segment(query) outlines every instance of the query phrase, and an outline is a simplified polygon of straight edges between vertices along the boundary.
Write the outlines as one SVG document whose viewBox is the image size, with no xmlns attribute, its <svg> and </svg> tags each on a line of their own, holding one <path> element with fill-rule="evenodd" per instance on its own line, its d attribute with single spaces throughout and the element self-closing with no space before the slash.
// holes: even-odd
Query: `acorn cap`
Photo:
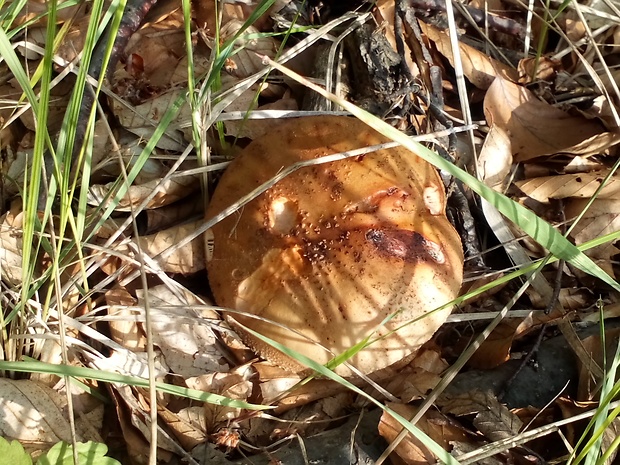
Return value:
<svg viewBox="0 0 620 465">
<path fill-rule="evenodd" d="M 397 147 L 343 160 L 302 168 L 280 181 L 264 193 L 213 227 L 213 249 L 207 264 L 210 285 L 218 305 L 260 317 L 254 318 L 234 313 L 227 317 L 247 344 L 266 359 L 292 371 L 302 371 L 307 368 L 241 329 L 237 322 L 323 364 L 370 335 L 374 338 L 386 335 L 411 320 L 418 320 L 359 352 L 347 361 L 366 374 L 390 365 L 412 354 L 429 339 L 450 314 L 451 309 L 428 313 L 457 297 L 462 282 L 463 256 L 460 238 L 445 216 L 445 197 L 443 185 L 434 167 L 403 147 Z M 213 217 L 293 163 L 387 142 L 386 138 L 353 117 L 320 116 L 289 120 L 276 126 L 269 133 L 249 144 L 226 170 L 217 187 L 207 212 L 207 218 Z M 335 372 L 345 376 L 352 374 L 348 368 L 340 365 Z"/>
</svg>

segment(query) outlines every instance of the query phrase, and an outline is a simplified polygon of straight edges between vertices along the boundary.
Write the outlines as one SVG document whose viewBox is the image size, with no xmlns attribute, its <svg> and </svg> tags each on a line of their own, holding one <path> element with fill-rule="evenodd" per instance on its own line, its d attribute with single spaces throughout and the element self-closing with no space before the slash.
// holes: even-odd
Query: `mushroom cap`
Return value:
<svg viewBox="0 0 620 465">
<path fill-rule="evenodd" d="M 307 368 L 241 329 L 236 323 L 240 323 L 322 364 L 369 336 L 387 336 L 354 355 L 347 361 L 366 374 L 390 365 L 412 354 L 429 339 L 450 314 L 451 308 L 429 313 L 457 297 L 462 282 L 463 256 L 460 238 L 445 216 L 445 195 L 442 182 L 434 167 L 403 147 L 397 147 L 343 160 L 300 168 L 212 228 L 213 248 L 207 264 L 210 285 L 218 304 L 259 318 L 234 313 L 226 317 L 248 345 L 266 359 L 292 371 L 302 371 Z M 332 116 L 320 116 L 289 120 L 276 126 L 266 135 L 250 143 L 232 163 L 221 178 L 208 209 L 207 218 L 213 217 L 293 163 L 387 142 L 386 138 L 355 118 Z M 352 372 L 342 364 L 335 371 L 345 377 Z M 413 323 L 388 334 L 415 318 Z"/>
</svg>

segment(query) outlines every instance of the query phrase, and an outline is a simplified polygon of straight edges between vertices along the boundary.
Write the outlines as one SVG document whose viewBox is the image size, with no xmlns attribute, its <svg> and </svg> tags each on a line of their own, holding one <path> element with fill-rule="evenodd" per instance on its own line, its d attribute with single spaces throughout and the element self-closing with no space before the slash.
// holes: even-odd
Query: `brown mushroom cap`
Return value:
<svg viewBox="0 0 620 465">
<path fill-rule="evenodd" d="M 463 257 L 460 238 L 445 216 L 445 194 L 440 178 L 432 166 L 408 150 L 398 147 L 344 160 L 302 168 L 288 176 L 235 213 L 213 227 L 213 252 L 207 264 L 210 284 L 218 305 L 257 315 L 260 319 L 233 314 L 229 318 L 232 324 L 238 322 L 320 363 L 325 363 L 371 334 L 381 336 L 451 301 L 457 296 L 462 280 Z M 276 126 L 266 135 L 252 142 L 229 167 L 218 184 L 207 213 L 210 219 L 292 163 L 387 142 L 386 138 L 355 118 L 322 116 L 290 120 Z M 449 315 L 450 308 L 427 315 L 356 354 L 348 361 L 366 374 L 376 371 L 411 355 L 428 340 Z M 295 371 L 305 368 L 292 359 L 245 332 L 239 331 L 246 343 L 268 360 Z M 348 368 L 341 366 L 335 372 L 346 376 L 351 374 Z M 385 325 L 383 320 L 396 313 Z"/>
</svg>

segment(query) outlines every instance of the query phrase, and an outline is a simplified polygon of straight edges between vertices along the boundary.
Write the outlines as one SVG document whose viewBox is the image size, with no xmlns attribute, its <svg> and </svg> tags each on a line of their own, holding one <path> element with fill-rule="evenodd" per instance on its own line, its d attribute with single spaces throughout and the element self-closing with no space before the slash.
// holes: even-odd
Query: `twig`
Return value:
<svg viewBox="0 0 620 465">
<path fill-rule="evenodd" d="M 489 13 L 480 9 L 458 3 L 465 10 L 476 25 L 483 27 L 486 25 L 489 29 L 514 36 L 521 40 L 525 40 L 526 36 L 526 29 L 521 23 L 512 19 Z M 425 16 L 430 16 L 430 13 L 442 12 L 446 13 L 446 4 L 445 0 L 406 0 L 410 7 L 422 12 Z M 461 16 L 465 16 L 462 12 L 457 9 Z"/>
<path fill-rule="evenodd" d="M 130 38 L 140 25 L 157 0 L 128 0 L 118 31 L 115 31 L 116 37 L 110 55 L 105 77 L 110 81 L 117 64 Z M 72 164 L 77 160 L 86 135 L 86 123 L 92 110 L 95 98 L 94 90 L 87 85 L 82 99 L 72 154 Z M 97 81 L 101 78 L 102 69 L 111 32 L 111 26 L 109 23 L 96 45 L 88 69 L 88 74 Z"/>
</svg>

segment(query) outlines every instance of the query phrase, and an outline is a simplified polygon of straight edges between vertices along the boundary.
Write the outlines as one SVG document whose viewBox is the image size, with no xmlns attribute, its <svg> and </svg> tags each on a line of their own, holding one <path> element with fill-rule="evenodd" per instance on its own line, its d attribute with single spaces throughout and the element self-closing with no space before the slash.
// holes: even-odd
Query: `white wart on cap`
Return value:
<svg viewBox="0 0 620 465">
<path fill-rule="evenodd" d="M 429 313 L 457 297 L 462 282 L 463 258 L 460 238 L 445 216 L 445 196 L 443 186 L 435 169 L 413 153 L 399 147 L 344 160 L 302 168 L 281 181 L 238 211 L 213 227 L 213 250 L 207 265 L 210 284 L 218 305 L 255 315 L 260 319 L 233 314 L 227 318 L 238 329 L 237 322 L 323 364 L 370 335 L 383 336 L 410 321 L 417 320 L 356 354 L 348 361 L 363 372 L 370 373 L 390 365 L 414 353 L 445 321 L 452 309 Z M 268 134 L 252 142 L 229 167 L 220 180 L 208 209 L 207 218 L 211 218 L 293 163 L 387 142 L 386 138 L 355 118 L 322 116 L 290 120 L 275 126 Z M 302 371 L 307 368 L 240 329 L 240 334 L 246 343 L 266 359 L 294 371 Z M 345 376 L 352 374 L 348 368 L 340 365 L 335 372 Z"/>
</svg>

